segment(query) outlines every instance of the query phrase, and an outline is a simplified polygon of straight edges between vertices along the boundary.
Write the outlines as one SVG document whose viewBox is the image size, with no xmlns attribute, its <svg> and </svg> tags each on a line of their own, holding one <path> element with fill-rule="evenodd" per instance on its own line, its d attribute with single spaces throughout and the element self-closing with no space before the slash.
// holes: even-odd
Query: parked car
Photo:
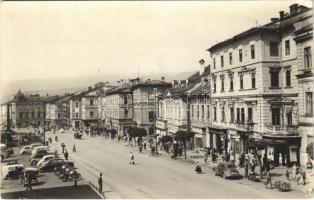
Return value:
<svg viewBox="0 0 314 200">
<path fill-rule="evenodd" d="M 43 146 L 43 144 L 39 143 L 33 143 L 35 144 L 31 144 L 30 147 L 32 150 L 36 147 L 39 146 Z"/>
<path fill-rule="evenodd" d="M 55 167 L 59 167 L 63 165 L 68 165 L 72 167 L 74 167 L 74 163 L 70 161 L 66 161 L 62 159 L 53 159 L 49 160 L 41 164 L 41 166 L 39 166 L 39 169 L 42 171 L 53 171 Z"/>
<path fill-rule="evenodd" d="M 17 159 L 13 160 L 7 160 L 5 164 L 8 166 L 9 165 L 13 165 L 20 164 L 19 160 L 15 160 Z"/>
<path fill-rule="evenodd" d="M 1 152 L 1 162 L 6 158 L 7 158 L 14 153 L 12 148 L 7 148 L 6 144 L 0 144 Z"/>
<path fill-rule="evenodd" d="M 40 146 L 36 147 L 33 149 L 31 157 L 30 162 L 34 159 L 42 158 L 44 156 L 48 154 L 52 154 L 56 155 L 57 153 L 57 151 L 56 150 L 51 148 L 48 146 Z"/>
<path fill-rule="evenodd" d="M 236 168 L 235 164 L 228 162 L 218 163 L 217 167 L 213 168 L 213 169 L 215 172 L 215 176 L 220 176 L 226 179 L 229 178 L 240 178 L 241 176 Z"/>
<path fill-rule="evenodd" d="M 21 156 L 22 155 L 25 154 L 30 154 L 32 150 L 31 147 L 32 146 L 26 145 L 28 146 L 24 146 L 20 151 Z"/>
<path fill-rule="evenodd" d="M 43 156 L 41 159 L 37 160 L 35 158 L 33 162 L 30 163 L 34 166 L 36 165 L 39 166 L 44 162 L 55 158 L 56 158 L 56 155 L 47 155 Z"/>
<path fill-rule="evenodd" d="M 24 187 L 27 185 L 28 185 L 28 178 L 31 177 L 32 177 L 32 182 L 37 183 L 38 181 L 37 177 L 39 173 L 39 169 L 35 168 L 25 168 L 22 172 L 19 178 L 20 178 L 20 183 L 23 183 Z"/>
<path fill-rule="evenodd" d="M 24 169 L 24 166 L 21 164 L 14 164 L 16 165 L 11 165 L 3 166 L 2 169 L 2 174 L 1 172 L 2 177 L 0 178 L 5 179 L 15 179 L 19 178 L 19 177 Z"/>
</svg>

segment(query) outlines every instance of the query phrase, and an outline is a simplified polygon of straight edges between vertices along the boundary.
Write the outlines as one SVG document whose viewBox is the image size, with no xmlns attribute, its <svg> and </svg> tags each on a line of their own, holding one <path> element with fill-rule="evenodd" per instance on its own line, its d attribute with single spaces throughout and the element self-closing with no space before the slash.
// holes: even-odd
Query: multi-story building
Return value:
<svg viewBox="0 0 314 200">
<path fill-rule="evenodd" d="M 85 91 L 84 91 L 72 96 L 70 99 L 70 122 L 72 127 L 77 128 L 88 128 L 92 130 L 94 126 L 95 127 L 99 127 L 100 120 L 99 113 L 99 109 L 97 105 L 96 106 L 97 99 L 99 96 L 104 95 L 106 90 L 108 89 L 104 83 L 97 83 L 94 87 L 90 87 Z"/>
<path fill-rule="evenodd" d="M 46 107 L 46 125 L 50 127 L 69 127 L 70 125 L 70 100 L 71 96 L 70 94 L 66 94 L 66 95 L 52 101 L 47 102 Z"/>
<path fill-rule="evenodd" d="M 173 136 L 178 130 L 193 131 L 191 128 L 190 116 L 189 112 L 194 112 L 191 105 L 194 103 L 193 99 L 194 95 L 193 90 L 196 92 L 202 87 L 204 86 L 202 81 L 204 81 L 203 78 L 208 76 L 210 72 L 210 67 L 204 67 L 202 66 L 198 72 L 192 75 L 185 80 L 174 80 L 171 88 L 167 89 L 165 93 L 157 97 L 158 105 L 158 109 L 156 125 L 156 133 L 161 136 L 168 135 Z M 195 138 L 203 137 L 203 131 L 201 128 L 201 133 L 199 133 L 198 128 L 194 123 L 192 128 L 197 133 Z M 192 102 L 190 106 L 190 101 Z"/>
<path fill-rule="evenodd" d="M 104 98 L 102 101 L 104 105 L 104 117 L 103 121 L 107 129 L 114 129 L 118 132 L 117 133 L 121 135 L 126 134 L 127 129 L 130 128 L 133 124 L 132 116 L 133 116 L 132 100 L 132 96 L 131 85 L 127 83 L 125 83 L 108 90 L 103 98 Z"/>
<path fill-rule="evenodd" d="M 277 165 L 280 161 L 283 165 L 299 162 L 299 151 L 301 144 L 301 138 L 297 131 L 297 120 L 298 108 L 297 104 L 298 86 L 298 82 L 295 76 L 297 73 L 297 54 L 295 41 L 293 39 L 294 30 L 293 23 L 308 14 L 309 8 L 295 4 L 290 7 L 290 13 L 280 12 L 280 18 L 272 18 L 270 23 L 257 27 L 252 28 L 233 37 L 217 44 L 208 49 L 211 55 L 211 92 L 212 123 L 210 127 L 210 133 L 216 136 L 220 136 L 221 142 L 225 151 L 232 150 L 239 153 L 246 151 L 245 144 L 248 138 L 253 138 L 261 141 L 268 146 L 264 151 Z"/>
<path fill-rule="evenodd" d="M 295 30 L 294 35 L 295 33 L 294 39 L 296 43 L 297 55 L 297 71 L 296 75 L 298 83 L 298 110 L 299 120 L 298 124 L 299 126 L 298 130 L 302 138 L 301 141 L 300 157 L 301 165 L 305 166 L 307 159 L 306 149 L 309 144 L 313 141 L 313 102 L 313 65 L 312 61 L 313 49 L 313 11 L 311 10 L 304 15 L 304 17 L 298 20 L 294 24 Z"/>
<path fill-rule="evenodd" d="M 171 83 L 165 82 L 163 76 L 161 80 L 152 80 L 148 79 L 148 80 L 144 82 L 140 82 L 139 79 L 130 80 L 134 82 L 132 86 L 133 100 L 133 121 L 136 126 L 145 129 L 148 135 L 152 135 L 155 134 L 155 115 L 157 108 L 157 102 L 156 100 L 158 96 L 164 93 L 166 89 L 171 87 Z"/>
<path fill-rule="evenodd" d="M 19 90 L 12 100 L 6 103 L 2 104 L 2 118 L 5 122 L 6 120 L 7 105 L 9 104 L 10 118 L 10 126 L 18 128 L 27 127 L 31 126 L 36 127 L 45 125 L 46 107 L 46 103 L 56 98 L 55 96 L 42 97 L 38 94 L 32 95 L 25 95 Z"/>
</svg>

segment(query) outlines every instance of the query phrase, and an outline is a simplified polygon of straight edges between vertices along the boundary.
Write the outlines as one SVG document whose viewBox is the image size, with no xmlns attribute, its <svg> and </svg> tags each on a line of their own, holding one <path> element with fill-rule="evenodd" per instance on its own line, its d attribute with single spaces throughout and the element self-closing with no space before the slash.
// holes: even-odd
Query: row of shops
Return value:
<svg viewBox="0 0 314 200">
<path fill-rule="evenodd" d="M 241 131 L 223 128 L 212 125 L 195 126 L 194 127 L 192 123 L 191 130 L 194 134 L 194 139 L 193 143 L 194 150 L 198 151 L 206 147 L 216 149 L 219 154 L 223 154 L 223 151 L 228 152 L 232 151 L 237 154 L 245 153 L 249 150 L 246 146 L 247 141 L 250 139 L 257 141 L 266 148 L 263 149 L 258 152 L 262 157 L 265 153 L 267 155 L 268 159 L 272 160 L 276 166 L 281 165 L 290 166 L 296 163 L 300 163 L 300 158 L 301 136 L 297 135 L 279 135 L 266 134 L 262 135 L 255 133 L 252 131 Z M 167 121 L 161 120 L 157 120 L 156 125 L 156 133 L 161 137 L 165 135 L 174 135 L 177 131 L 182 130 L 187 130 L 187 126 L 176 126 L 171 124 L 167 124 Z"/>
</svg>

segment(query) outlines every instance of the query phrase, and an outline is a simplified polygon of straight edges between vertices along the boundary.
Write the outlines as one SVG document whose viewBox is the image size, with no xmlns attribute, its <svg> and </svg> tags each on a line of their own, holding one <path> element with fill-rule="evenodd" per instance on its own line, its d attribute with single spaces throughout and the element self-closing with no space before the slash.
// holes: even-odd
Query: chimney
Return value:
<svg viewBox="0 0 314 200">
<path fill-rule="evenodd" d="M 298 4 L 291 4 L 293 5 L 289 6 L 290 11 L 290 15 L 294 15 L 298 13 L 297 12 Z"/>
<path fill-rule="evenodd" d="M 204 67 L 205 62 L 202 58 L 199 62 L 200 66 L 199 67 L 199 73 L 201 76 L 204 72 L 205 65 Z"/>
<path fill-rule="evenodd" d="M 280 18 L 271 18 L 271 22 L 277 22 L 279 19 Z"/>
<path fill-rule="evenodd" d="M 280 21 L 282 21 L 284 17 L 284 11 L 280 11 L 279 13 L 280 17 Z"/>
<path fill-rule="evenodd" d="M 165 81 L 165 77 L 163 75 L 161 78 L 161 81 Z"/>
</svg>

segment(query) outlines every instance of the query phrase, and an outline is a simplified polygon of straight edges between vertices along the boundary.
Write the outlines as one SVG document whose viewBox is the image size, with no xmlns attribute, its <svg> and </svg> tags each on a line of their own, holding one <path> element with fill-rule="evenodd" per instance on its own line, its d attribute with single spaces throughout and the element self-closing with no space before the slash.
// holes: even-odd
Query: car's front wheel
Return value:
<svg viewBox="0 0 314 200">
<path fill-rule="evenodd" d="M 38 162 L 39 161 L 33 160 L 31 163 L 32 166 L 36 166 Z"/>
</svg>

